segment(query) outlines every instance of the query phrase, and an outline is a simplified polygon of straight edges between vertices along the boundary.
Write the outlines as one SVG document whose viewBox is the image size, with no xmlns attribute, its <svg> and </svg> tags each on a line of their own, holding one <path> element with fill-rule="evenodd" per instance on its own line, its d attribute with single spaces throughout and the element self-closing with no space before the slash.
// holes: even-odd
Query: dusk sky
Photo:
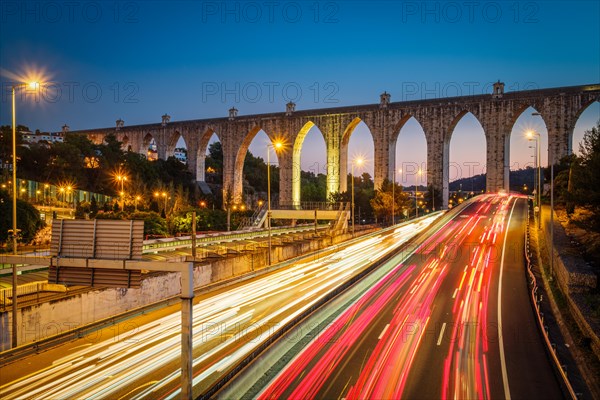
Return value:
<svg viewBox="0 0 600 400">
<path fill-rule="evenodd" d="M 197 2 L 187 1 L 25 2 L 4 0 L 0 4 L 0 59 L 2 90 L 0 124 L 10 125 L 10 84 L 32 73 L 42 74 L 50 85 L 41 97 L 19 96 L 17 123 L 45 131 L 59 131 L 64 123 L 73 130 L 113 126 L 120 117 L 129 125 L 157 122 L 167 112 L 173 121 L 226 116 L 229 108 L 236 106 L 240 115 L 284 111 L 287 101 L 296 101 L 298 110 L 360 104 L 377 103 L 383 90 L 391 93 L 392 101 L 491 93 L 491 83 L 500 80 L 506 83 L 506 91 L 600 83 L 600 7 L 598 1 L 498 1 L 463 2 L 361 1 Z M 468 114 L 459 122 L 451 141 L 450 161 L 459 167 L 450 170 L 450 180 L 469 175 L 464 163 L 480 162 L 474 173 L 482 173 L 485 162 L 485 137 L 475 117 Z M 542 163 L 546 162 L 545 122 L 539 117 L 531 117 L 531 108 L 516 121 L 511 140 L 511 164 L 516 168 L 532 163 L 532 152 L 522 134 L 527 128 L 537 129 L 542 135 Z M 426 145 L 420 125 L 412 119 L 401 132 L 396 150 L 399 169 L 405 162 L 425 163 Z M 324 173 L 325 143 L 315 128 L 304 142 L 302 168 Z M 368 161 L 373 159 L 373 143 L 367 127 L 361 123 L 351 138 L 349 156 L 364 155 Z M 583 113 L 575 131 L 573 147 L 576 151 L 583 132 L 600 119 L 600 105 L 596 102 Z M 258 133 L 249 150 L 265 158 L 266 135 Z M 366 172 L 374 173 L 372 161 L 365 166 Z"/>
</svg>

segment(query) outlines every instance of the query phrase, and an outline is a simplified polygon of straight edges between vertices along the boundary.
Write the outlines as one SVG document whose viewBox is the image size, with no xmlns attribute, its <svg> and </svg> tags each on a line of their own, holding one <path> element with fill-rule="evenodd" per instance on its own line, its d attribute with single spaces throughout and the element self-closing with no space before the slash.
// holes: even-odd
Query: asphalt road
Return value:
<svg viewBox="0 0 600 400">
<path fill-rule="evenodd" d="M 528 296 L 523 253 L 526 210 L 526 200 L 511 197 L 485 196 L 460 212 L 401 264 L 397 265 L 363 296 L 340 315 L 335 322 L 291 361 L 260 394 L 260 398 L 376 399 L 405 398 L 423 399 L 454 398 L 464 399 L 477 398 L 561 398 L 562 394 L 539 335 Z"/>
<path fill-rule="evenodd" d="M 230 369 L 235 363 L 281 326 L 382 255 L 391 252 L 430 224 L 435 216 L 396 229 L 385 235 L 376 235 L 351 245 L 340 246 L 338 251 L 309 261 L 294 264 L 263 276 L 240 283 L 228 288 L 197 297 L 194 307 L 193 339 L 194 347 L 193 353 L 194 395 L 198 395 Z M 123 326 L 106 329 L 97 334 L 24 359 L 0 368 L 0 399 L 11 399 L 138 398 L 179 398 L 180 370 L 180 316 L 176 307 L 130 321 Z"/>
</svg>

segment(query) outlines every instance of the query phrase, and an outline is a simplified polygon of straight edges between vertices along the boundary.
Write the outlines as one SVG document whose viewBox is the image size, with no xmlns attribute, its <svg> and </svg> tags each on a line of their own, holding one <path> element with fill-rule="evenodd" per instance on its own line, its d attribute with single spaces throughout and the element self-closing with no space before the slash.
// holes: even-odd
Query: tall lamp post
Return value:
<svg viewBox="0 0 600 400">
<path fill-rule="evenodd" d="M 540 141 L 541 138 L 539 133 L 532 130 L 527 132 L 527 137 L 531 140 L 535 139 L 536 143 L 536 165 L 538 172 L 537 186 L 538 186 L 536 190 L 537 192 L 536 206 L 538 207 L 538 229 L 542 228 L 541 227 L 541 218 L 542 214 L 541 203 L 541 172 Z"/>
<path fill-rule="evenodd" d="M 354 237 L 355 231 L 355 200 L 354 179 L 354 167 L 355 163 L 358 166 L 362 165 L 364 161 L 362 158 L 357 158 L 352 162 L 351 167 L 351 206 L 352 228 L 352 234 Z"/>
<path fill-rule="evenodd" d="M 271 264 L 271 250 L 272 246 L 271 235 L 271 191 L 270 168 L 270 150 L 272 147 L 276 153 L 280 149 L 281 149 L 283 145 L 281 141 L 277 141 L 272 144 L 267 144 L 267 178 L 268 182 L 267 205 L 267 213 L 268 235 L 268 266 L 272 265 Z"/>
<path fill-rule="evenodd" d="M 552 151 L 550 154 L 551 157 L 550 162 L 550 203 L 550 243 L 551 247 L 550 266 L 550 280 L 553 276 L 554 264 L 554 204 L 554 154 Z M 541 114 L 537 112 L 533 112 L 531 116 L 541 116 Z M 540 136 L 538 133 L 538 137 Z M 541 213 L 541 206 L 540 211 Z"/>
<path fill-rule="evenodd" d="M 122 206 L 121 208 L 123 212 L 124 210 L 124 204 L 125 200 L 124 193 L 125 195 L 124 188 L 124 182 L 128 180 L 127 176 L 123 174 L 117 174 L 116 176 L 116 180 L 121 183 L 121 189 L 120 193 L 122 201 Z"/>
<path fill-rule="evenodd" d="M 27 84 L 21 84 L 13 85 L 11 93 L 12 97 L 12 183 L 13 187 L 12 222 L 12 234 L 13 254 L 16 255 L 17 253 L 18 230 L 17 225 L 17 166 L 16 141 L 16 90 L 21 88 L 28 87 L 34 90 L 39 87 L 39 82 L 32 82 Z M 12 348 L 17 347 L 18 339 L 17 330 L 18 326 L 17 321 L 17 307 L 17 264 L 12 264 L 12 286 L 13 290 L 12 301 Z"/>
<path fill-rule="evenodd" d="M 395 193 L 396 175 L 396 171 L 395 166 L 393 172 L 392 192 L 392 225 L 395 225 Z"/>
<path fill-rule="evenodd" d="M 415 210 L 416 214 L 415 215 L 415 219 L 418 218 L 418 201 L 417 203 L 418 197 L 418 188 L 417 190 L 418 185 L 418 181 L 421 174 L 421 169 L 419 169 L 416 174 L 415 177 Z"/>
<path fill-rule="evenodd" d="M 395 195 L 396 175 L 396 170 L 394 167 L 393 176 L 392 195 L 392 224 L 395 225 Z M 399 169 L 398 171 L 401 175 L 402 173 L 402 169 Z"/>
</svg>

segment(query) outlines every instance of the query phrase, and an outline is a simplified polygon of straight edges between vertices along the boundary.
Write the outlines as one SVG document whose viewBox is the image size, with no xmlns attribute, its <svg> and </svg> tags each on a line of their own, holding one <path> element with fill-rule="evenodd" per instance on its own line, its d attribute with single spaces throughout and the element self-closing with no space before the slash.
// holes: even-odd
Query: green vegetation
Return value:
<svg viewBox="0 0 600 400">
<path fill-rule="evenodd" d="M 402 186 L 385 179 L 380 189 L 376 190 L 375 195 L 370 201 L 370 204 L 376 217 L 383 220 L 387 223 L 392 223 L 392 215 L 394 215 L 396 220 L 397 221 L 408 216 L 411 208 L 414 210 L 414 202 L 410 200 L 409 195 L 402 190 Z"/>
<path fill-rule="evenodd" d="M 31 242 L 38 231 L 46 225 L 40 218 L 40 215 L 36 208 L 27 202 L 17 199 L 17 225 L 19 230 L 19 242 Z M 0 190 L 0 215 L 3 215 L 0 219 L 0 243 L 9 242 L 9 230 L 12 230 L 12 225 L 13 221 L 12 216 L 12 198 L 6 190 Z"/>
<path fill-rule="evenodd" d="M 555 169 L 555 188 L 558 199 L 566 208 L 567 213 L 570 217 L 577 207 L 583 207 L 591 212 L 589 227 L 600 232 L 600 120 L 596 126 L 585 132 L 583 141 L 580 145 L 580 156 L 572 155 L 563 158 Z M 549 171 L 545 171 L 545 175 L 549 176 Z"/>
</svg>

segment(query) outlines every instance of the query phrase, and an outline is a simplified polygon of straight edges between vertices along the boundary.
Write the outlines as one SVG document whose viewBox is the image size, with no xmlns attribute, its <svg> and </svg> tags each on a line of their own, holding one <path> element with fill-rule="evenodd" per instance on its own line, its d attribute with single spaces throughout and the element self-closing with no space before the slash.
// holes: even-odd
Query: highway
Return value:
<svg viewBox="0 0 600 400">
<path fill-rule="evenodd" d="M 426 228 L 438 216 L 433 216 L 400 227 L 385 234 L 372 235 L 354 244 L 339 247 L 339 251 L 317 257 L 311 261 L 294 264 L 263 276 L 239 283 L 225 289 L 198 296 L 195 300 L 193 329 L 194 335 L 194 396 L 198 395 L 219 378 L 235 363 L 281 326 L 309 307 L 332 290 L 385 254 L 392 252 L 416 234 Z M 0 399 L 58 399 L 174 398 L 179 396 L 180 370 L 180 316 L 178 310 L 157 318 L 146 316 L 143 323 L 118 333 L 116 338 L 107 331 L 96 336 L 107 339 L 84 338 L 2 367 L 0 371 Z"/>
<path fill-rule="evenodd" d="M 335 399 L 420 399 L 563 398 L 536 327 L 533 312 L 528 298 L 523 254 L 526 201 L 515 197 L 488 195 L 469 205 L 401 262 L 381 267 L 390 269 L 382 278 L 373 284 L 303 349 L 292 358 L 258 393 L 259 399 Z"/>
</svg>

